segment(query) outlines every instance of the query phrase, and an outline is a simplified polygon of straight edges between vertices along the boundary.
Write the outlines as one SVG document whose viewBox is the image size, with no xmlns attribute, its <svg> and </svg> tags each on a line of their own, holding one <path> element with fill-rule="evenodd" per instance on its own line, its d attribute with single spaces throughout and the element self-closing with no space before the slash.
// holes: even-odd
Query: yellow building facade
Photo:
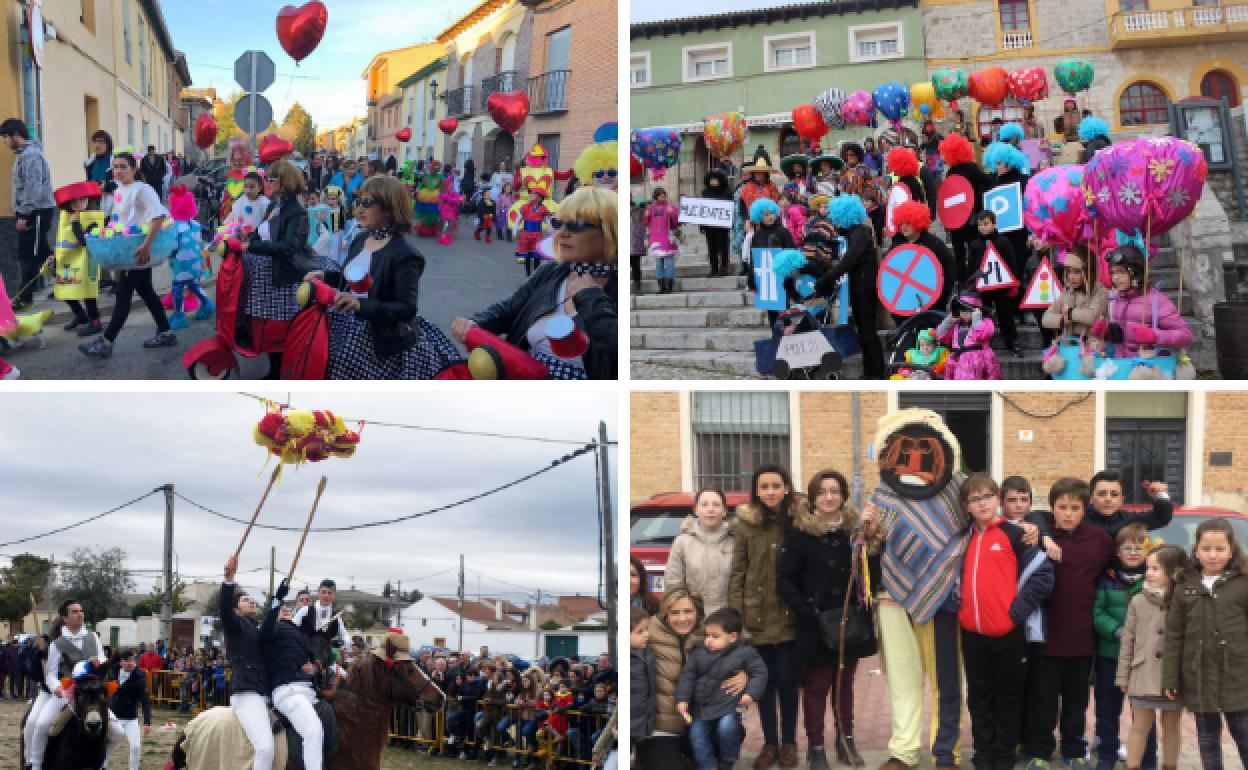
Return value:
<svg viewBox="0 0 1248 770">
<path fill-rule="evenodd" d="M 155 145 L 159 153 L 172 149 L 174 129 L 169 113 L 169 72 L 176 54 L 158 3 L 153 0 L 116 0 L 98 3 L 101 8 L 111 9 L 113 26 L 116 116 L 114 140 L 118 147 L 131 146 L 141 156 L 149 145 Z"/>
<path fill-rule="evenodd" d="M 397 102 L 401 95 L 400 82 L 438 59 L 445 52 L 445 46 L 436 42 L 429 42 L 381 52 L 375 55 L 364 70 L 362 76 L 366 83 L 366 93 L 368 109 L 367 120 L 371 128 L 367 144 L 367 155 L 383 160 L 391 154 L 402 160 L 401 144 L 395 137 L 395 133 L 402 127 L 401 116 L 402 111 Z"/>
</svg>

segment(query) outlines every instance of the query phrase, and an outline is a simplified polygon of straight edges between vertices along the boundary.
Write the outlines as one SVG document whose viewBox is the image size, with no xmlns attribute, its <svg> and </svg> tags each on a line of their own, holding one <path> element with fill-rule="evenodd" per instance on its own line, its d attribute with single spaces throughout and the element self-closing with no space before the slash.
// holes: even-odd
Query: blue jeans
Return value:
<svg viewBox="0 0 1248 770">
<path fill-rule="evenodd" d="M 675 256 L 667 257 L 656 257 L 656 271 L 658 280 L 675 278 Z"/>
<path fill-rule="evenodd" d="M 733 764 L 739 759 L 741 745 L 744 734 L 739 714 L 731 713 L 716 720 L 696 720 L 691 724 L 689 734 L 696 770 L 717 770 L 720 764 Z"/>
</svg>

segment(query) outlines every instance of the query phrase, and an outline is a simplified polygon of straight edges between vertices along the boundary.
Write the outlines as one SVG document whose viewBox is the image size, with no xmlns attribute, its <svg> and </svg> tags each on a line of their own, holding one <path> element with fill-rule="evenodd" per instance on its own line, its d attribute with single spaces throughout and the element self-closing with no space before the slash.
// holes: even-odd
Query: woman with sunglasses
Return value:
<svg viewBox="0 0 1248 770">
<path fill-rule="evenodd" d="M 444 369 L 463 360 L 455 346 L 445 334 L 417 314 L 420 280 L 426 260 L 405 238 L 413 223 L 412 205 L 405 186 L 396 178 L 379 174 L 366 180 L 360 187 L 354 202 L 355 221 L 360 232 L 351 243 L 343 267 L 315 275 L 339 290 L 326 317 L 330 328 L 327 379 L 431 379 Z"/>
<path fill-rule="evenodd" d="M 616 239 L 617 193 L 601 188 L 589 186 L 580 188 L 561 203 L 558 217 L 553 220 L 555 263 L 544 263 L 512 296 L 468 318 L 455 318 L 451 328 L 452 336 L 462 344 L 469 330 L 477 325 L 529 353 L 549 367 L 552 379 L 613 379 L 617 378 Z M 558 316 L 568 316 L 588 338 L 588 348 L 580 357 L 565 359 L 556 356 L 544 331 L 547 322 Z"/>
</svg>

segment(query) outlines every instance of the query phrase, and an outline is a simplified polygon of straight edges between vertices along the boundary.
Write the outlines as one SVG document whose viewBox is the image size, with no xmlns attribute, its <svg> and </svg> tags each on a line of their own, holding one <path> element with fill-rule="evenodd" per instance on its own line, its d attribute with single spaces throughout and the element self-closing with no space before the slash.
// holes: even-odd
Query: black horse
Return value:
<svg viewBox="0 0 1248 770">
<path fill-rule="evenodd" d="M 91 673 L 75 682 L 67 715 L 63 714 L 52 727 L 58 734 L 49 736 L 43 766 L 47 770 L 98 770 L 106 760 L 110 714 L 110 694 L 107 682 L 111 662 L 92 669 Z M 29 716 L 29 710 L 22 720 L 23 729 Z M 26 748 L 21 745 L 22 757 Z M 63 719 L 65 724 L 57 730 Z"/>
</svg>

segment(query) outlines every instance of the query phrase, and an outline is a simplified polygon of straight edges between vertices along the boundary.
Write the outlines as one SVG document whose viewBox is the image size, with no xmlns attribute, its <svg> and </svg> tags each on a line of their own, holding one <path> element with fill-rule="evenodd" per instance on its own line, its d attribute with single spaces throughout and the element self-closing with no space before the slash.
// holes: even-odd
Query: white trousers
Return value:
<svg viewBox="0 0 1248 770">
<path fill-rule="evenodd" d="M 129 770 L 140 770 L 142 728 L 138 718 L 123 720 L 113 718 L 112 722 L 120 727 L 124 733 L 129 749 Z M 110 729 L 109 755 L 111 756 L 114 745 Z"/>
<path fill-rule="evenodd" d="M 305 682 L 297 682 L 280 686 L 272 691 L 272 699 L 274 707 L 287 718 L 302 738 L 303 752 L 303 762 L 305 770 L 322 770 L 323 729 L 313 705 L 316 701 L 316 695 L 311 683 Z"/>
<path fill-rule="evenodd" d="M 53 700 L 59 701 L 60 705 L 56 707 L 57 712 L 65 704 L 64 698 L 59 700 L 39 687 L 38 693 L 23 729 L 23 736 L 25 752 L 25 764 L 31 764 L 36 740 L 36 732 L 42 711 L 47 707 L 49 702 Z M 41 746 L 38 751 L 38 759 L 41 764 L 46 744 L 47 734 L 45 729 Z"/>
<path fill-rule="evenodd" d="M 26 761 L 36 770 L 42 770 L 48 739 L 48 733 L 52 724 L 68 702 L 66 699 L 41 691 L 30 714 L 24 733 L 26 744 Z M 121 723 L 110 712 L 108 721 L 109 731 L 106 758 L 126 736 Z M 135 763 L 131 769 L 137 768 L 137 753 L 133 753 Z"/>
<path fill-rule="evenodd" d="M 233 694 L 230 699 L 230 705 L 253 748 L 254 754 L 253 770 L 271 770 L 275 754 L 274 739 L 268 713 L 268 698 L 252 691 Z"/>
</svg>

